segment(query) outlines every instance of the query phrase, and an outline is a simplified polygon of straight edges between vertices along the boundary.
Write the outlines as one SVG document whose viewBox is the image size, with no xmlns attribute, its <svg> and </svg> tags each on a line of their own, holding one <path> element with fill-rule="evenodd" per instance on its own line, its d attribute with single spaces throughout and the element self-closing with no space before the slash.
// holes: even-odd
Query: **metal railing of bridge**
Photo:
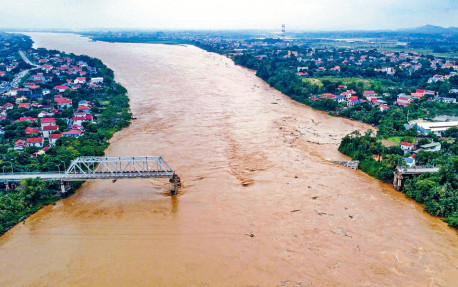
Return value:
<svg viewBox="0 0 458 287">
<path fill-rule="evenodd" d="M 28 178 L 40 178 L 44 180 L 75 181 L 94 179 L 111 179 L 134 178 L 173 178 L 175 174 L 174 170 L 159 156 L 135 156 L 133 157 L 79 157 L 72 161 L 66 172 L 38 172 L 16 173 L 8 173 L 0 174 L 0 182 L 17 181 Z"/>
</svg>

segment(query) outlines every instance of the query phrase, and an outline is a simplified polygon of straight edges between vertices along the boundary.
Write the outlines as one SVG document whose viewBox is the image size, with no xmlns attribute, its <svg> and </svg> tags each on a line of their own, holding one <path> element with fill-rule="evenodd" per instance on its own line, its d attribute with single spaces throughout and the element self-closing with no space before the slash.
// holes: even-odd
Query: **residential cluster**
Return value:
<svg viewBox="0 0 458 287">
<path fill-rule="evenodd" d="M 4 136 L 4 143 L 6 142 L 16 151 L 22 152 L 28 147 L 39 149 L 33 152 L 32 156 L 43 154 L 51 147 L 55 145 L 57 140 L 62 137 L 79 137 L 85 133 L 85 123 L 94 123 L 94 118 L 91 101 L 80 96 L 102 88 L 104 84 L 104 78 L 98 75 L 98 69 L 91 66 L 85 61 L 77 61 L 68 56 L 44 51 L 30 49 L 22 53 L 23 61 L 32 63 L 32 67 L 24 74 L 20 72 L 13 74 L 9 81 L 2 81 L 0 93 L 0 134 Z M 14 64 L 18 65 L 18 61 L 10 61 L 6 58 L 0 61 L 0 77 L 14 70 Z M 78 92 L 79 96 L 75 97 L 72 91 Z"/>
</svg>

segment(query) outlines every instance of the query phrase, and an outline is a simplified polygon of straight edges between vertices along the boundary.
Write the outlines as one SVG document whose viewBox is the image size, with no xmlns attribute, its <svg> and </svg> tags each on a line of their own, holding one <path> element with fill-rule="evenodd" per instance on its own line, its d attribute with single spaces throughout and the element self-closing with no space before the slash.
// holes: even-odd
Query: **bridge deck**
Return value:
<svg viewBox="0 0 458 287">
<path fill-rule="evenodd" d="M 397 172 L 401 174 L 408 175 L 413 175 L 426 173 L 433 172 L 439 172 L 440 169 L 438 168 L 397 168 L 396 171 Z"/>
<path fill-rule="evenodd" d="M 49 172 L 27 173 L 12 173 L 0 174 L 0 182 L 16 182 L 28 178 L 41 178 L 42 180 L 59 181 L 81 181 L 93 179 L 112 179 L 135 178 L 174 178 L 175 174 L 174 170 L 159 156 L 138 156 L 134 157 L 82 157 L 76 158 L 65 172 Z"/>
<path fill-rule="evenodd" d="M 155 172 L 131 172 L 115 173 L 105 172 L 101 173 L 81 174 L 52 173 L 28 173 L 0 174 L 0 182 L 17 182 L 24 179 L 31 178 L 39 178 L 43 180 L 60 181 L 81 181 L 95 179 L 114 179 L 137 178 L 169 178 L 173 177 L 174 173 L 173 171 L 159 171 Z"/>
</svg>

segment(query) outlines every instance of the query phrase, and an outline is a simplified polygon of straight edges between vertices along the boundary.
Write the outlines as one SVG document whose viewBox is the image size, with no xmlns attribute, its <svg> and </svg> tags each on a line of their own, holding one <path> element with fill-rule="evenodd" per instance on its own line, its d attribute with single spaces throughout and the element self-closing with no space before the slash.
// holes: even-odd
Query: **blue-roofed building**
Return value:
<svg viewBox="0 0 458 287">
<path fill-rule="evenodd" d="M 341 103 L 346 101 L 346 97 L 342 95 L 337 95 L 334 99 L 334 101 L 338 102 L 336 103 Z"/>
</svg>

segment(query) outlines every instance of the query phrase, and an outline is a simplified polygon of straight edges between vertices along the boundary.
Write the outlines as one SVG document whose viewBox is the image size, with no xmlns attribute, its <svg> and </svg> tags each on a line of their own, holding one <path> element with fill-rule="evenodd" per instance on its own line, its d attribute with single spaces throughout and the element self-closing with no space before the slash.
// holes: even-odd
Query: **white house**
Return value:
<svg viewBox="0 0 458 287">
<path fill-rule="evenodd" d="M 86 83 L 86 78 L 84 77 L 78 77 L 74 80 L 74 84 L 82 84 Z"/>
<path fill-rule="evenodd" d="M 43 147 L 44 139 L 41 137 L 37 137 L 39 138 L 27 138 L 26 142 L 27 146 L 32 147 L 36 147 L 41 148 Z"/>
<path fill-rule="evenodd" d="M 43 137 L 45 138 L 49 138 L 49 135 L 54 132 L 58 131 L 58 126 L 56 125 L 46 125 L 48 126 L 44 126 L 42 130 L 43 132 Z"/>
<path fill-rule="evenodd" d="M 414 145 L 414 144 L 406 142 L 402 142 L 400 143 L 400 147 L 404 152 L 405 153 L 411 152 L 413 151 L 415 146 Z"/>
<path fill-rule="evenodd" d="M 19 139 L 20 140 L 16 141 L 14 149 L 16 151 L 23 151 L 24 149 L 25 142 L 23 140 Z"/>
<path fill-rule="evenodd" d="M 104 81 L 103 77 L 95 77 L 90 79 L 92 80 L 90 81 L 92 84 L 103 83 L 103 79 Z"/>
<path fill-rule="evenodd" d="M 53 118 L 41 118 L 40 123 L 41 123 L 41 127 L 42 129 L 46 126 L 54 125 L 56 124 L 56 120 Z"/>
<path fill-rule="evenodd" d="M 56 141 L 64 135 L 61 134 L 50 134 L 49 137 L 49 142 L 51 146 L 55 146 L 56 145 Z"/>
</svg>

